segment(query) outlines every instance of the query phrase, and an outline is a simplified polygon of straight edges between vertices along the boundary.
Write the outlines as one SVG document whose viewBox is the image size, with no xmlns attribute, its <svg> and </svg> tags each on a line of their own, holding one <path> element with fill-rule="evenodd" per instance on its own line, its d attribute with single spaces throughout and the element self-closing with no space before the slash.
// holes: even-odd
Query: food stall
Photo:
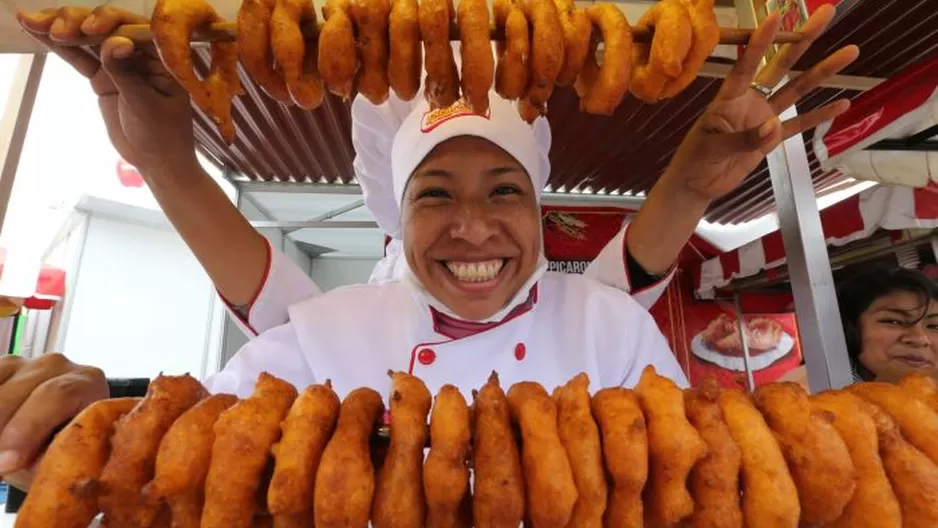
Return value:
<svg viewBox="0 0 938 528">
<path fill-rule="evenodd" d="M 330 381 L 309 387 L 302 397 L 291 383 L 264 372 L 245 394 L 208 394 L 207 386 L 190 376 L 159 376 L 151 385 L 167 405 L 115 398 L 96 401 L 59 433 L 46 455 L 23 519 L 81 518 L 84 525 L 101 511 L 148 526 L 167 516 L 162 503 L 193 506 L 205 525 L 268 525 L 271 517 L 292 520 L 331 515 L 357 527 L 396 509 L 396 492 L 405 487 L 421 506 L 406 510 L 420 526 L 436 506 L 456 517 L 470 496 L 470 407 L 455 385 L 439 387 L 428 429 L 431 395 L 417 375 L 388 371 L 394 391 L 389 426 L 383 426 L 384 397 L 370 387 L 351 391 L 341 406 Z M 853 500 L 857 476 L 842 430 L 835 431 L 837 401 L 814 400 L 826 413 L 814 413 L 806 393 L 780 383 L 770 385 L 790 399 L 781 404 L 706 384 L 685 393 L 665 376 L 646 368 L 632 393 L 616 386 L 591 396 L 585 375 L 576 376 L 551 395 L 537 383 L 517 382 L 504 394 L 494 371 L 476 397 L 476 432 L 498 433 L 499 445 L 471 440 L 475 490 L 489 484 L 499 492 L 472 496 L 474 504 L 500 511 L 518 505 L 516 526 L 525 512 L 535 525 L 565 526 L 590 485 L 604 496 L 594 520 L 601 522 L 608 487 L 615 507 L 629 504 L 630 525 L 642 525 L 642 508 L 662 525 L 675 525 L 692 515 L 719 469 L 697 465 L 718 447 L 735 447 L 735 465 L 722 472 L 724 503 L 758 519 L 766 503 L 790 526 L 835 521 Z M 695 375 L 691 354 L 734 375 L 722 383 L 750 389 L 804 358 L 812 391 L 843 387 L 853 382 L 839 321 L 828 245 L 884 231 L 931 227 L 929 156 L 910 162 L 928 177 L 899 176 L 896 163 L 870 158 L 859 162 L 917 189 L 874 187 L 859 192 L 851 150 L 929 147 L 934 123 L 927 118 L 930 95 L 910 111 L 887 113 L 904 126 L 881 126 L 838 151 L 828 139 L 857 125 L 834 122 L 815 134 L 787 139 L 735 192 L 715 203 L 678 264 L 684 271 L 655 313 L 665 334 L 677 335 L 689 291 L 714 296 L 759 273 L 777 277 L 780 263 L 791 282 L 795 314 L 745 309 L 743 297 L 736 294 L 734 315 L 716 314 L 674 346 L 692 380 L 720 372 L 711 369 Z M 670 159 L 677 144 L 714 95 L 729 65 L 715 58 L 683 93 L 665 103 L 650 106 L 628 98 L 610 118 L 585 115 L 572 89 L 557 90 L 549 102 L 554 145 L 543 216 L 545 244 L 554 269 L 577 274 L 638 207 Z M 362 193 L 354 177 L 348 103 L 331 96 L 313 113 L 275 103 L 242 71 L 245 94 L 233 102 L 237 134 L 225 133 L 201 109 L 194 112 L 198 148 L 221 167 L 241 193 Z M 869 54 L 782 116 L 793 118 L 844 94 L 858 102 L 857 109 L 906 72 L 930 71 L 937 39 L 934 5 L 921 1 L 914 10 L 902 1 L 837 1 L 839 19 L 802 63 L 810 63 L 845 41 L 858 41 Z M 919 395 L 903 396 L 918 406 L 908 412 L 890 393 L 904 387 L 858 384 L 857 393 L 882 405 L 916 449 L 909 448 L 888 416 L 855 406 L 840 416 L 869 422 L 868 430 L 890 441 L 883 450 L 899 497 L 893 506 L 916 504 L 917 490 L 938 493 L 938 416 Z M 726 5 L 739 27 L 754 27 L 767 9 L 783 9 L 790 30 L 818 3 L 769 1 Z M 31 83 L 41 74 L 44 58 L 24 60 L 24 81 L 15 91 L 14 122 L 28 121 Z M 389 458 L 408 452 L 408 461 L 375 473 L 371 441 L 390 439 Z M 3 185 L 9 186 L 25 126 L 13 126 L 3 162 Z M 769 219 L 777 225 L 740 249 L 731 241 L 751 221 Z M 342 211 L 288 226 L 358 228 L 364 223 L 336 220 Z M 202 481 L 162 495 L 158 484 L 198 472 Z M 818 195 L 856 194 L 821 213 Z M 721 425 L 721 441 L 697 432 L 707 421 Z M 275 512 L 276 497 L 299 489 L 301 497 Z M 900 209 L 914 212 L 909 225 L 892 221 Z M 872 450 L 881 483 L 888 485 L 875 445 Z M 574 476 L 574 467 L 592 473 L 592 484 Z M 494 479 L 482 469 L 486 466 L 512 474 Z M 522 362 L 527 349 L 519 342 L 512 357 Z M 199 68 L 205 72 L 208 52 L 199 48 Z M 886 503 L 857 500 L 869 512 Z M 934 468 L 933 481 L 910 469 Z M 386 475 L 411 468 L 398 482 Z M 455 423 L 456 436 L 436 423 Z M 813 493 L 839 504 L 832 510 Z M 587 426 L 592 435 L 583 434 L 570 423 Z M 430 453 L 425 466 L 420 465 L 429 439 Z M 516 442 L 513 425 L 519 425 L 523 442 Z M 763 307 L 784 301 L 758 298 Z M 304 477 L 290 480 L 290 469 L 298 469 Z M 710 419 L 695 412 L 708 405 Z M 477 417 L 497 407 L 488 420 Z M 190 418 L 192 428 L 175 427 Z"/>
<path fill-rule="evenodd" d="M 715 92 L 734 49 L 722 45 L 695 83 L 675 98 L 657 105 L 645 105 L 627 98 L 610 119 L 579 113 L 577 97 L 570 89 L 556 90 L 549 104 L 555 146 L 545 202 L 559 206 L 638 207 L 681 138 Z M 846 385 L 846 360 L 836 324 L 836 314 L 826 250 L 820 237 L 821 227 L 813 197 L 851 187 L 849 176 L 828 166 L 844 157 L 837 152 L 829 163 L 817 152 L 819 143 L 810 136 L 786 142 L 733 193 L 714 204 L 706 219 L 718 233 L 734 231 L 737 225 L 776 214 L 794 288 L 800 331 L 814 388 Z M 202 152 L 222 168 L 243 194 L 270 192 L 298 194 L 361 192 L 353 178 L 348 104 L 330 96 L 314 113 L 277 105 L 243 75 L 246 93 L 235 101 L 234 112 L 239 134 L 231 146 L 225 144 L 204 112 L 196 111 L 195 132 Z M 911 9 L 900 2 L 865 1 L 839 1 L 836 23 L 801 62 L 807 65 L 838 43 L 855 42 L 861 45 L 861 59 L 790 112 L 805 112 L 839 95 L 853 98 L 920 63 L 929 52 L 934 35 L 928 1 Z M 752 28 L 765 14 L 766 2 L 718 2 L 717 14 L 721 24 Z M 24 60 L 19 83 L 10 97 L 22 101 L 14 110 L 27 116 L 43 64 L 43 55 Z M 3 19 L 5 49 L 28 53 L 36 45 L 19 33 L 8 11 Z M 822 2 L 770 3 L 769 8 L 784 10 L 791 26 Z M 10 174 L 15 160 L 16 137 L 24 135 L 24 125 L 5 131 L 15 140 L 6 142 L 5 174 Z M 213 3 L 223 17 L 233 19 L 239 3 L 234 0 Z M 631 16 L 648 7 L 638 2 L 621 6 Z M 21 1 L 12 3 L 19 8 L 33 9 L 46 6 L 41 2 Z M 209 54 L 206 47 L 196 51 L 204 69 Z M 905 130 L 889 129 L 890 139 L 905 138 Z M 152 2 L 132 7 L 146 14 Z M 734 248 L 715 241 L 717 251 Z M 345 228 L 363 227 L 361 222 L 351 222 Z M 877 26 L 875 20 L 890 20 L 889 25 Z M 325 228 L 321 219 L 310 224 Z M 550 222 L 555 228 L 563 228 L 562 223 Z M 13 176 L 4 176 L 7 185 Z"/>
</svg>

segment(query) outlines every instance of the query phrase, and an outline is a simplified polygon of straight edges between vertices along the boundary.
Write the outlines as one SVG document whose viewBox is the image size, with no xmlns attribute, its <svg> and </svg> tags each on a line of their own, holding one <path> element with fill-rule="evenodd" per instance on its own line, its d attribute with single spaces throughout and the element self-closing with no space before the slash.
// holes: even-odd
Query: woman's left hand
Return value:
<svg viewBox="0 0 938 528">
<path fill-rule="evenodd" d="M 785 45 L 760 72 L 759 65 L 780 27 L 780 16 L 771 14 L 753 34 L 747 47 L 722 85 L 717 95 L 693 126 L 675 153 L 665 175 L 680 181 L 699 198 L 710 201 L 729 193 L 774 149 L 784 140 L 810 129 L 845 112 L 850 107 L 849 100 L 841 99 L 781 122 L 779 115 L 815 89 L 827 79 L 841 71 L 858 57 L 859 49 L 852 45 L 841 48 L 767 97 L 753 87 L 753 83 L 770 88 L 777 87 L 802 55 L 825 30 L 833 18 L 836 9 L 825 4 L 800 29 L 807 36 L 801 43 Z"/>
</svg>

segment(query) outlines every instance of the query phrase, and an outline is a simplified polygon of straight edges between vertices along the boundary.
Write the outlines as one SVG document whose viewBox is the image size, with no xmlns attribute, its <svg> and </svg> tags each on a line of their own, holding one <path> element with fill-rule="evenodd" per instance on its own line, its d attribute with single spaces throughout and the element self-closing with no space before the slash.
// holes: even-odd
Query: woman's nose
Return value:
<svg viewBox="0 0 938 528">
<path fill-rule="evenodd" d="M 931 340 L 922 323 L 917 323 L 908 327 L 903 336 L 903 341 L 909 344 L 920 346 L 928 346 Z"/>
<path fill-rule="evenodd" d="M 484 243 L 496 233 L 497 229 L 494 222 L 485 214 L 485 208 L 477 205 L 467 205 L 460 208 L 453 220 L 451 232 L 451 236 L 455 239 L 463 240 L 473 245 L 479 246 Z"/>
</svg>

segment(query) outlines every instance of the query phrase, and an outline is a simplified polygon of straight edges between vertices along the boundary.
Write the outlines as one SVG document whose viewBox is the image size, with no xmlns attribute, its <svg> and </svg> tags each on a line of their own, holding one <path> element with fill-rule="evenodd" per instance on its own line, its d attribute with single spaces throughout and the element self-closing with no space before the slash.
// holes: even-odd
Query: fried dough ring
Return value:
<svg viewBox="0 0 938 528">
<path fill-rule="evenodd" d="M 273 56 L 281 70 L 292 101 L 302 108 L 308 110 L 316 109 L 323 101 L 324 91 L 319 76 L 317 60 L 317 51 L 315 47 L 307 47 L 301 28 L 302 23 L 312 24 L 316 28 L 317 19 L 316 12 L 311 0 L 277 0 L 270 18 L 271 32 L 270 40 Z"/>
<path fill-rule="evenodd" d="M 270 51 L 276 37 L 272 13 L 276 11 L 277 0 L 244 0 L 241 4 L 237 18 L 237 33 L 236 40 L 240 61 L 252 79 L 271 97 L 278 101 L 286 103 L 290 102 L 290 96 L 283 78 L 274 66 L 274 56 Z"/>
<path fill-rule="evenodd" d="M 830 528 L 901 528 L 903 524 L 902 516 L 899 503 L 886 474 L 880 454 L 876 423 L 864 410 L 866 404 L 859 397 L 846 391 L 826 391 L 811 397 L 812 403 L 818 408 L 834 415 L 833 425 L 847 446 L 852 461 L 858 473 L 856 491 L 839 518 L 824 525 Z"/>
<path fill-rule="evenodd" d="M 246 399 L 240 401 L 220 415 L 213 428 L 215 435 L 210 464 L 205 483 L 205 501 L 201 524 L 201 528 L 250 528 L 254 515 L 259 512 L 258 499 L 262 476 L 267 468 L 271 448 L 281 435 L 280 425 L 297 396 L 297 391 L 291 384 L 263 371 L 259 376 L 252 394 Z"/>
<path fill-rule="evenodd" d="M 513 385 L 508 392 L 507 397 L 513 419 L 520 429 L 522 438 L 522 459 L 527 497 L 527 514 L 535 527 L 555 527 L 566 526 L 571 519 L 578 494 L 571 466 L 559 436 L 556 405 L 541 385 L 533 382 L 521 382 Z"/>
<path fill-rule="evenodd" d="M 425 97 L 432 108 L 447 108 L 459 100 L 459 73 L 456 66 L 450 41 L 450 25 L 455 15 L 451 0 L 422 0 L 419 11 L 419 23 L 424 49 L 424 58 L 426 74 L 425 87 Z"/>
<path fill-rule="evenodd" d="M 707 455 L 692 469 L 689 480 L 689 487 L 694 500 L 694 511 L 689 523 L 692 528 L 742 528 L 743 524 L 740 505 L 739 482 L 742 459 L 741 451 L 734 441 L 725 422 L 718 403 L 720 391 L 720 386 L 715 378 L 705 378 L 698 389 L 684 390 L 685 409 L 688 419 L 702 437 L 708 448 Z"/>
<path fill-rule="evenodd" d="M 592 29 L 589 16 L 586 10 L 576 8 L 573 0 L 553 0 L 557 10 L 563 33 L 564 43 L 564 57 L 562 66 L 557 77 L 556 83 L 561 86 L 566 86 L 574 82 L 577 78 L 589 51 Z"/>
<path fill-rule="evenodd" d="M 325 21 L 319 34 L 318 49 L 318 65 L 321 79 L 330 92 L 346 100 L 351 97 L 359 64 L 357 56 L 354 28 L 350 12 L 350 0 L 328 0 L 322 10 Z"/>
<path fill-rule="evenodd" d="M 53 526 L 64 528 L 87 528 L 98 512 L 97 498 L 88 490 L 88 484 L 98 479 L 106 463 L 111 449 L 110 440 L 115 422 L 138 405 L 140 398 L 118 398 L 98 401 L 87 407 L 60 432 L 56 435 L 40 463 L 29 493 L 17 515 L 15 526 L 19 528 L 47 528 Z"/>
<path fill-rule="evenodd" d="M 524 480 L 520 455 L 512 427 L 507 398 L 499 383 L 498 375 L 493 371 L 486 384 L 474 395 L 472 414 L 473 436 L 472 448 L 474 479 L 472 507 L 475 526 L 479 528 L 517 528 L 523 520 L 525 507 Z"/>
<path fill-rule="evenodd" d="M 572 378 L 565 386 L 557 388 L 554 396 L 558 410 L 558 432 L 571 466 L 578 495 L 570 522 L 567 526 L 574 528 L 601 527 L 607 505 L 608 495 L 600 434 L 599 429 L 591 413 L 591 402 L 589 390 L 589 378 L 584 372 Z"/>
<path fill-rule="evenodd" d="M 160 375 L 151 382 L 146 395 L 135 408 L 122 417 L 115 425 L 111 441 L 112 451 L 99 480 L 101 495 L 97 503 L 107 521 L 115 526 L 147 528 L 151 525 L 159 513 L 162 505 L 146 503 L 139 492 L 154 477 L 155 463 L 161 440 L 174 422 L 188 409 L 207 396 L 207 392 L 197 380 L 189 375 L 177 376 L 166 376 Z"/>
<path fill-rule="evenodd" d="M 656 4 L 645 13 L 636 26 L 656 28 L 651 44 L 637 43 L 632 47 L 632 77 L 630 90 L 633 95 L 644 102 L 655 103 L 662 99 L 662 92 L 670 79 L 678 77 L 682 71 L 684 61 L 690 50 L 692 38 L 691 22 L 686 8 L 677 0 L 665 0 Z"/>
<path fill-rule="evenodd" d="M 324 384 L 311 385 L 302 392 L 293 403 L 285 418 L 280 425 L 282 436 L 271 450 L 275 460 L 274 469 L 267 495 L 267 507 L 277 528 L 313 526 L 313 501 L 315 480 L 324 448 L 333 432 L 339 414 L 340 402 L 328 379 Z"/>
<path fill-rule="evenodd" d="M 527 98 L 534 107 L 539 109 L 539 113 L 543 115 L 564 61 L 564 38 L 563 29 L 553 0 L 520 0 L 532 30 L 531 35 L 530 83 L 527 94 Z"/>
<path fill-rule="evenodd" d="M 423 483 L 427 508 L 426 528 L 469 527 L 471 523 L 471 508 L 467 510 L 470 495 L 469 470 L 466 464 L 470 453 L 470 412 L 465 399 L 454 385 L 444 385 L 439 391 L 434 401 L 430 419 L 430 431 L 431 447 L 425 462 Z"/>
<path fill-rule="evenodd" d="M 517 103 L 519 114 L 523 120 L 530 124 L 537 120 L 541 115 L 542 109 L 535 106 L 527 99 L 520 99 Z"/>
<path fill-rule="evenodd" d="M 900 379 L 899 386 L 909 394 L 923 402 L 933 410 L 938 412 L 938 387 L 932 378 L 924 374 L 917 373 L 907 375 Z"/>
<path fill-rule="evenodd" d="M 599 73 L 600 67 L 598 62 L 597 55 L 599 40 L 598 36 L 593 35 L 590 40 L 587 56 L 579 74 L 574 84 L 574 88 L 581 101 L 580 105 L 582 110 L 584 101 L 595 83 Z"/>
<path fill-rule="evenodd" d="M 612 481 L 607 510 L 604 515 L 604 527 L 641 528 L 643 524 L 643 511 L 642 492 L 648 476 L 648 443 L 646 423 L 637 395 L 631 391 L 620 387 L 601 389 L 593 397 L 591 403 L 592 412 L 600 428 L 606 468 Z"/>
<path fill-rule="evenodd" d="M 660 95 L 662 99 L 672 98 L 689 86 L 696 78 L 699 71 L 720 41 L 719 25 L 716 19 L 713 0 L 680 0 L 688 11 L 692 33 L 692 44 L 688 54 L 682 64 L 681 72 L 666 84 Z"/>
<path fill-rule="evenodd" d="M 160 443 L 156 458 L 153 480 L 142 489 L 143 496 L 151 501 L 166 501 L 172 516 L 172 527 L 177 528 L 196 528 L 200 526 L 204 495 L 204 486 L 209 467 L 215 435 L 213 428 L 220 414 L 238 401 L 238 397 L 228 394 L 217 394 L 204 399 L 182 414 L 169 429 Z"/>
<path fill-rule="evenodd" d="M 428 437 L 427 417 L 432 404 L 432 395 L 420 379 L 403 372 L 389 372 L 393 385 L 390 404 L 390 419 L 391 433 L 390 446 L 377 480 L 372 510 L 372 523 L 375 528 L 421 528 L 427 519 L 422 475 L 423 453 Z"/>
<path fill-rule="evenodd" d="M 350 13 L 357 29 L 357 44 L 360 55 L 361 67 L 357 81 L 357 91 L 373 104 L 378 105 L 387 100 L 389 92 L 388 66 L 389 56 L 389 20 L 391 9 L 389 0 L 352 0 L 350 4 Z"/>
<path fill-rule="evenodd" d="M 191 57 L 189 37 L 196 28 L 223 20 L 205 0 L 158 0 L 155 5 L 150 26 L 156 48 L 165 67 L 189 94 L 195 104 L 215 122 L 223 139 L 230 145 L 234 140 L 236 133 L 231 110 L 233 98 L 244 93 L 237 73 L 238 47 L 235 42 L 212 42 L 211 47 L 211 65 L 209 73 L 201 81 L 196 74 Z"/>
<path fill-rule="evenodd" d="M 365 528 L 368 524 L 375 485 L 374 468 L 371 460 L 369 444 L 373 429 L 379 423 L 384 412 L 384 407 L 381 396 L 374 390 L 367 388 L 360 388 L 350 392 L 342 402 L 335 431 L 324 450 L 316 477 L 314 496 L 315 527 L 320 528 Z"/>
<path fill-rule="evenodd" d="M 684 407 L 683 393 L 672 380 L 659 376 L 653 366 L 646 366 L 636 389 L 648 425 L 649 465 L 649 475 L 645 495 L 647 506 L 645 516 L 652 526 L 673 526 L 694 512 L 694 502 L 688 491 L 686 481 L 693 466 L 706 455 L 707 447 L 703 440 L 687 419 Z"/>
<path fill-rule="evenodd" d="M 745 394 L 734 390 L 723 390 L 719 397 L 719 404 L 729 431 L 742 454 L 742 506 L 744 526 L 754 528 L 798 527 L 800 512 L 798 493 L 778 443 L 762 416 Z"/>
<path fill-rule="evenodd" d="M 911 444 L 924 453 L 933 463 L 938 463 L 938 414 L 921 401 L 914 397 L 898 386 L 882 382 L 869 382 L 852 385 L 849 389 L 871 403 L 876 404 L 892 418 L 901 430 L 902 434 Z"/>
<path fill-rule="evenodd" d="M 603 63 L 595 73 L 595 78 L 581 102 L 582 109 L 590 114 L 612 115 L 628 90 L 631 72 L 632 34 L 627 20 L 618 7 L 611 4 L 594 4 L 589 9 L 589 20 L 602 32 L 604 44 L 604 56 Z M 588 70 L 595 66 L 595 48 L 591 47 L 593 53 Z M 586 79 L 594 74 L 588 71 Z"/>
<path fill-rule="evenodd" d="M 896 424 L 885 411 L 875 405 L 865 402 L 864 410 L 873 418 L 876 425 L 880 452 L 885 470 L 900 505 L 903 528 L 934 526 L 938 526 L 938 467 L 921 451 L 906 441 Z"/>
<path fill-rule="evenodd" d="M 512 0 L 495 0 L 493 7 L 496 26 L 504 28 L 505 37 L 503 41 L 496 42 L 498 61 L 495 74 L 495 89 L 500 96 L 508 100 L 517 100 L 524 96 L 529 80 L 529 68 L 528 61 L 530 49 L 530 42 L 529 25 L 523 10 Z"/>
<path fill-rule="evenodd" d="M 401 100 L 410 101 L 415 97 L 420 87 L 423 62 L 423 54 L 420 36 L 419 5 L 416 0 L 393 0 L 389 21 L 389 38 L 390 42 L 389 53 L 388 78 L 390 87 Z"/>
<path fill-rule="evenodd" d="M 760 387 L 755 391 L 754 398 L 756 404 L 781 446 L 798 491 L 802 522 L 811 526 L 829 522 L 840 517 L 852 497 L 856 487 L 856 473 L 846 446 L 831 423 L 833 417 L 817 410 L 813 407 L 804 389 L 796 383 L 771 383 Z"/>
<path fill-rule="evenodd" d="M 460 0 L 457 9 L 457 22 L 460 36 L 462 64 L 461 75 L 461 86 L 463 95 L 475 113 L 484 114 L 489 110 L 489 92 L 493 85 L 495 64 L 491 46 L 489 12 L 486 0 Z"/>
</svg>

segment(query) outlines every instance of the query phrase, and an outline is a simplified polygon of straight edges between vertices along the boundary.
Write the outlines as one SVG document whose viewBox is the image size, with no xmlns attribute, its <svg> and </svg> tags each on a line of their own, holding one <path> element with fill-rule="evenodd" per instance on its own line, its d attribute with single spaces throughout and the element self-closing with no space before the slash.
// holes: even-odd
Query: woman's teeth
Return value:
<svg viewBox="0 0 938 528">
<path fill-rule="evenodd" d="M 484 282 L 494 280 L 498 275 L 504 264 L 504 259 L 494 259 L 489 261 L 473 262 L 445 261 L 446 267 L 458 280 L 466 282 Z"/>
</svg>

